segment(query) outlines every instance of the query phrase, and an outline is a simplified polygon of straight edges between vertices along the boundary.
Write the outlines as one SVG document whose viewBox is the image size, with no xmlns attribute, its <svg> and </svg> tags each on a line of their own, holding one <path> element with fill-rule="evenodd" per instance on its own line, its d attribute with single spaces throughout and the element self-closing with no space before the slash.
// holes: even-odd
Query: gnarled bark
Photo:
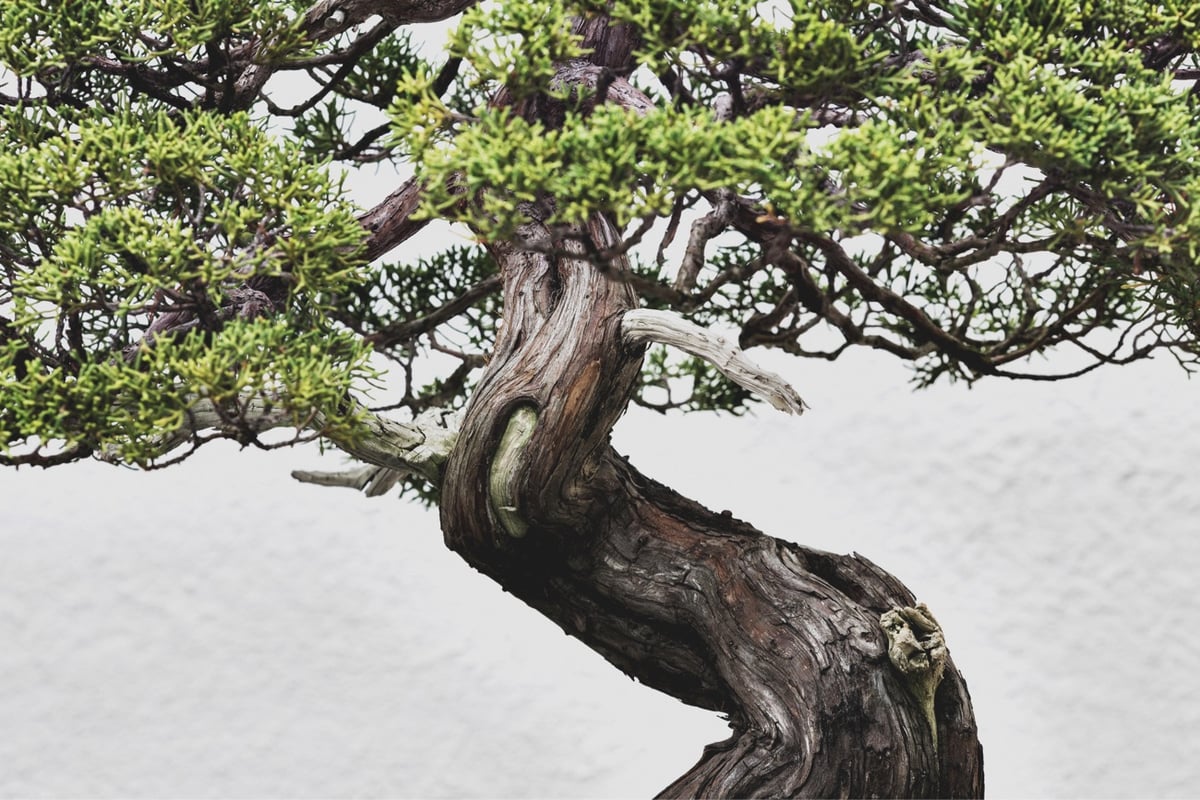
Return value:
<svg viewBox="0 0 1200 800">
<path fill-rule="evenodd" d="M 662 793 L 669 797 L 718 796 L 978 796 L 982 790 L 981 755 L 965 685 L 951 663 L 936 688 L 932 730 L 917 686 L 893 663 L 880 615 L 915 602 L 904 586 L 863 558 L 818 552 L 768 537 L 728 515 L 711 512 L 641 475 L 609 447 L 609 432 L 629 401 L 642 355 L 622 338 L 622 316 L 634 303 L 618 262 L 600 270 L 579 252 L 558 257 L 523 249 L 517 242 L 492 246 L 504 274 L 506 306 L 503 328 L 491 363 L 466 413 L 442 484 L 442 523 L 447 543 L 471 563 L 632 676 L 685 702 L 729 715 L 732 738 L 709 748 L 696 766 Z M 588 236 L 599 249 L 614 245 L 615 233 L 601 217 L 573 234 Z M 531 221 L 520 235 L 544 241 L 547 232 Z"/>
<path fill-rule="evenodd" d="M 468 406 L 443 474 L 441 516 L 446 543 L 466 560 L 634 677 L 685 702 L 728 715 L 733 735 L 709 747 L 695 766 L 661 793 L 665 797 L 981 796 L 982 758 L 965 683 L 947 656 L 937 625 L 898 581 L 863 558 L 819 552 L 769 537 L 724 513 L 714 513 L 643 476 L 612 449 L 608 435 L 632 397 L 642 358 L 637 307 L 623 255 L 598 266 L 588 254 L 621 252 L 617 233 L 602 215 L 569 231 L 547 229 L 535 207 L 513 240 L 488 245 L 502 271 L 504 320 L 489 364 Z M 639 109 L 640 95 L 622 79 L 633 44 L 631 31 L 594 18 L 576 25 L 591 50 L 590 61 L 564 65 L 559 75 L 565 83 L 605 84 L 601 98 Z M 517 104 L 518 113 L 539 113 L 553 125 L 553 110 Z M 777 405 L 799 411 L 800 398 L 781 392 Z M 772 376 L 750 371 L 755 381 L 779 393 Z M 727 368 L 740 362 L 726 353 Z"/>
</svg>

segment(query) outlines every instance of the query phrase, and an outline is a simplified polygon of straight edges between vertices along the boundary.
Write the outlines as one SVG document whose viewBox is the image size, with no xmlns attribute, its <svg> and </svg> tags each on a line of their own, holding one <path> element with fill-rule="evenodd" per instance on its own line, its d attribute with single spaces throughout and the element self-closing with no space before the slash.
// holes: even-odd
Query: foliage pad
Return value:
<svg viewBox="0 0 1200 800">
<path fill-rule="evenodd" d="M 589 255 L 601 269 L 632 253 L 631 282 L 643 302 L 731 332 L 744 348 L 775 347 L 799 356 L 835 358 L 851 346 L 872 346 L 912 363 L 917 382 L 1002 376 L 1050 379 L 1168 351 L 1188 367 L 1197 358 L 1200 156 L 1197 132 L 1200 12 L 1194 2 L 850 0 L 762 3 L 745 0 L 541 0 L 525 3 L 442 3 L 446 15 L 466 9 L 442 53 L 431 53 L 421 28 L 405 25 L 406 6 L 226 0 L 49 4 L 16 0 L 0 8 L 0 377 L 0 431 L 10 456 L 38 463 L 99 451 L 146 463 L 191 402 L 208 396 L 228 411 L 223 434 L 255 442 L 244 406 L 266 401 L 300 427 L 321 419 L 326 434 L 353 429 L 348 400 L 387 358 L 402 386 L 389 397 L 410 411 L 463 405 L 496 336 L 501 281 L 487 247 L 511 239 L 531 214 L 561 237 L 597 213 L 609 217 L 626 237 L 616 250 Z M 439 219 L 441 254 L 397 248 L 368 268 L 363 253 L 387 252 L 341 190 L 345 171 L 372 164 L 414 174 L 424 187 L 411 226 Z M 752 400 L 702 362 L 655 352 L 646 360 L 642 402 L 660 409 L 743 411 Z M 602 16 L 637 33 L 624 66 L 598 68 L 583 36 Z M 1079 356 L 1057 375 L 1029 359 L 1058 345 Z"/>
</svg>

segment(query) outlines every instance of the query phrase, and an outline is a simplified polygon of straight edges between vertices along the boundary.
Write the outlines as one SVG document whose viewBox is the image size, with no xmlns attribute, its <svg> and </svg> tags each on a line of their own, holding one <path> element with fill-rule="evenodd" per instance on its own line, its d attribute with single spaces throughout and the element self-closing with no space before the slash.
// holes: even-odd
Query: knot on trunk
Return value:
<svg viewBox="0 0 1200 800">
<path fill-rule="evenodd" d="M 888 639 L 888 655 L 891 662 L 904 678 L 908 687 L 920 702 L 935 743 L 937 742 L 937 727 L 934 709 L 936 691 L 943 677 L 947 659 L 947 650 L 941 628 L 925 604 L 921 603 L 914 607 L 895 608 L 881 615 L 880 622 Z"/>
</svg>

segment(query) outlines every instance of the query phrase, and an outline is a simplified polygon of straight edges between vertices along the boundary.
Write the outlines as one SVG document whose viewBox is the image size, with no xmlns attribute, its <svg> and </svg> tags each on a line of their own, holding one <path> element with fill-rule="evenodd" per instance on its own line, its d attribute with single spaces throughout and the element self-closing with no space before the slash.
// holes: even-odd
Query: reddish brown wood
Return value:
<svg viewBox="0 0 1200 800">
<path fill-rule="evenodd" d="M 602 271 L 581 257 L 554 258 L 502 243 L 493 248 L 505 279 L 506 314 L 496 353 L 467 411 L 457 447 L 449 460 L 442 490 L 442 521 L 447 543 L 467 560 L 640 681 L 689 703 L 728 714 L 733 732 L 730 740 L 710 747 L 697 765 L 662 794 L 672 797 L 980 796 L 982 789 L 981 755 L 965 684 L 951 664 L 937 694 L 938 752 L 921 709 L 888 659 L 879 614 L 914 602 L 901 583 L 861 557 L 821 553 L 765 536 L 742 522 L 687 500 L 641 475 L 608 446 L 609 431 L 629 400 L 642 355 L 621 345 L 619 318 L 634 303 L 619 262 Z M 529 531 L 516 539 L 499 524 L 488 496 L 488 474 L 503 429 L 515 407 L 535 408 L 538 424 L 519 461 L 516 506 Z M 599 218 L 586 231 L 598 247 L 613 243 L 614 232 Z M 527 238 L 546 234 L 533 222 L 522 233 Z"/>
<path fill-rule="evenodd" d="M 623 256 L 598 266 L 585 256 L 617 245 L 618 235 L 602 216 L 561 235 L 552 256 L 551 234 L 531 206 L 530 220 L 513 240 L 489 245 L 503 275 L 504 317 L 491 361 L 468 407 L 443 479 L 441 517 L 446 543 L 469 562 L 636 679 L 685 701 L 729 716 L 731 738 L 708 748 L 696 765 L 661 794 L 665 797 L 981 797 L 982 757 L 965 683 L 950 663 L 936 695 L 937 744 L 917 698 L 890 662 L 879 615 L 895 607 L 913 605 L 913 597 L 897 580 L 864 558 L 818 552 L 764 535 L 742 522 L 686 499 L 640 474 L 611 448 L 608 434 L 632 397 L 643 353 L 622 343 L 621 316 L 636 303 Z M 517 449 L 505 482 L 523 526 L 519 537 L 506 530 L 489 495 L 489 475 L 508 421 L 520 407 L 536 411 L 537 422 L 527 444 Z M 580 28 L 598 44 L 592 62 L 563 68 L 595 81 L 597 67 L 620 71 L 630 51 L 628 33 L 592 21 Z"/>
</svg>

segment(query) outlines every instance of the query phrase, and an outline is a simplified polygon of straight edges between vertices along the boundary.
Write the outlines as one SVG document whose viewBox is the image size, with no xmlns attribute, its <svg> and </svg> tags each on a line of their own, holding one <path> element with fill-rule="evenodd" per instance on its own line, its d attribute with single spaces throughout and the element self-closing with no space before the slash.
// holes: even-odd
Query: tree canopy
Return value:
<svg viewBox="0 0 1200 800">
<path fill-rule="evenodd" d="M 6 463 L 56 464 L 95 454 L 151 465 L 201 398 L 219 411 L 215 435 L 257 440 L 245 413 L 254 397 L 298 430 L 352 439 L 372 384 L 393 381 L 391 408 L 461 407 L 489 353 L 501 309 L 501 281 L 487 243 L 516 238 L 533 251 L 567 247 L 589 215 L 605 213 L 621 234 L 611 247 L 588 250 L 594 265 L 628 252 L 638 303 L 730 331 L 740 344 L 831 360 L 854 344 L 881 349 L 912 363 L 917 381 L 991 376 L 1055 378 L 1030 357 L 1064 344 L 1079 353 L 1067 374 L 1167 350 L 1187 366 L 1196 358 L 1200 172 L 1197 94 L 1200 7 L 1192 2 L 938 0 L 781 2 L 662 0 L 471 2 L 143 0 L 10 1 L 0 11 L 0 434 Z M 704 361 L 654 348 L 645 362 L 638 401 L 662 408 L 741 410 L 751 396 Z M 583 36 L 596 19 L 634 30 L 633 52 L 622 68 L 602 66 Z M 356 207 L 344 176 L 370 169 L 411 177 L 374 209 Z M 466 224 L 441 251 L 420 258 L 395 245 L 438 220 Z M 443 49 L 421 24 L 462 13 Z M 525 242 L 516 231 L 533 214 L 550 236 Z"/>
<path fill-rule="evenodd" d="M 347 474 L 298 473 L 300 479 L 384 493 L 400 480 L 438 503 L 446 545 L 633 678 L 728 718 L 733 734 L 663 792 L 669 796 L 980 796 L 983 763 L 969 697 L 932 611 L 872 562 L 775 539 L 653 482 L 612 449 L 608 433 L 631 401 L 662 410 L 743 410 L 757 396 L 788 412 L 804 408 L 795 390 L 746 356 L 757 347 L 830 360 L 859 345 L 909 361 L 916 383 L 998 377 L 1053 380 L 1166 352 L 1190 369 L 1200 355 L 1196 258 L 1200 245 L 1200 3 L 1121 0 L 547 0 L 477 3 L 472 0 L 7 0 L 0 12 L 0 464 L 52 466 L 91 457 L 158 468 L 219 437 L 270 448 L 317 436 L 367 463 Z M 1055 347 L 1072 355 L 1049 366 L 1036 357 Z"/>
</svg>

